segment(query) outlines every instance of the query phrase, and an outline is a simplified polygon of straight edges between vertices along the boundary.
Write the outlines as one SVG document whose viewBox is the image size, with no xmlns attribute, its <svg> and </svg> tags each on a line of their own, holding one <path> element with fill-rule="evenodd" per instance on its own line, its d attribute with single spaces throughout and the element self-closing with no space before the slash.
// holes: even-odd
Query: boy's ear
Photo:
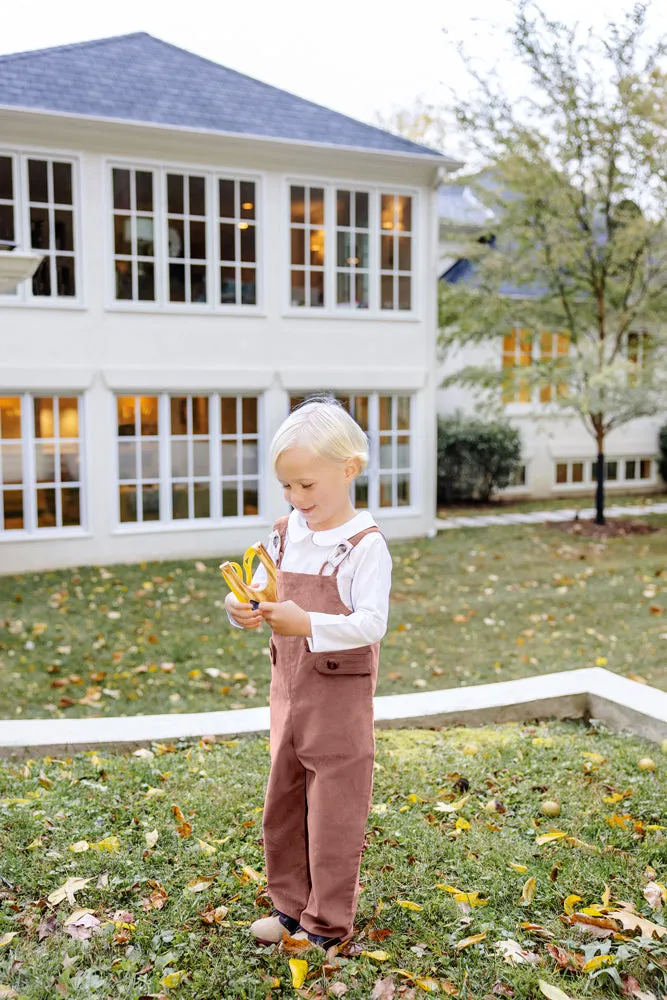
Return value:
<svg viewBox="0 0 667 1000">
<path fill-rule="evenodd" d="M 349 480 L 355 479 L 361 474 L 361 461 L 358 456 L 356 456 L 347 460 L 344 467 L 346 479 Z"/>
</svg>

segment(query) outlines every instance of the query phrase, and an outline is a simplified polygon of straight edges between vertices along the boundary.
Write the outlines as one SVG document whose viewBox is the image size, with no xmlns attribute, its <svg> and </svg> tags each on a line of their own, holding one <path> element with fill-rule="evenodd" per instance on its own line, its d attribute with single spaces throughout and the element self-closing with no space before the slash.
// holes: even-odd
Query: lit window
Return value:
<svg viewBox="0 0 667 1000">
<path fill-rule="evenodd" d="M 380 200 L 380 307 L 385 310 L 410 310 L 412 306 L 412 258 L 413 254 L 412 241 L 412 198 L 404 195 L 382 194 Z"/>
<path fill-rule="evenodd" d="M 137 522 L 156 521 L 160 519 L 160 467 L 158 398 L 154 396 L 138 397 L 131 396 L 117 398 L 118 452 L 120 522 Z"/>
<path fill-rule="evenodd" d="M 570 340 L 568 335 L 543 332 L 540 337 L 540 360 L 552 363 L 556 369 L 565 365 L 570 346 Z M 549 402 L 555 397 L 562 398 L 567 395 L 567 384 L 558 383 L 555 378 L 551 385 L 542 385 L 540 389 L 540 402 Z"/>
<path fill-rule="evenodd" d="M 345 190 L 336 190 L 336 303 L 338 307 L 349 307 L 361 309 L 369 309 L 369 192 Z"/>
<path fill-rule="evenodd" d="M 641 382 L 642 376 L 645 372 L 648 364 L 652 347 L 652 340 L 650 334 L 646 332 L 630 332 L 627 336 L 627 358 L 629 363 L 628 380 L 628 384 L 636 386 Z"/>
<path fill-rule="evenodd" d="M 257 289 L 256 186 L 254 182 L 229 179 L 221 179 L 218 186 L 219 202 L 219 249 L 221 285 L 220 300 L 223 305 L 257 305 Z"/>
<path fill-rule="evenodd" d="M 80 401 L 78 397 L 27 395 L 0 398 L 0 532 L 18 530 L 34 532 L 44 529 L 61 529 L 81 526 L 81 464 Z"/>
<path fill-rule="evenodd" d="M 325 231 L 326 220 L 324 187 L 292 186 L 290 188 L 290 256 L 291 278 L 291 305 L 297 307 L 310 307 L 323 308 L 325 304 Z"/>
<path fill-rule="evenodd" d="M 502 365 L 503 371 L 503 392 L 502 397 L 503 403 L 511 403 L 516 402 L 527 403 L 531 401 L 531 388 L 529 378 L 524 370 L 529 369 L 532 364 L 532 352 L 533 340 L 530 331 L 523 329 L 513 328 L 510 333 L 504 336 L 503 341 Z"/>
<path fill-rule="evenodd" d="M 206 177 L 168 173 L 166 179 L 167 201 L 167 236 L 169 302 L 207 303 L 207 264 Z"/>
<path fill-rule="evenodd" d="M 220 401 L 221 409 L 220 435 L 222 516 L 256 515 L 259 511 L 259 457 L 258 402 L 257 397 L 222 397 Z"/>
<path fill-rule="evenodd" d="M 210 487 L 211 481 L 209 419 L 209 398 L 204 396 L 178 396 L 170 398 L 171 498 L 173 519 L 210 518 Z"/>
</svg>

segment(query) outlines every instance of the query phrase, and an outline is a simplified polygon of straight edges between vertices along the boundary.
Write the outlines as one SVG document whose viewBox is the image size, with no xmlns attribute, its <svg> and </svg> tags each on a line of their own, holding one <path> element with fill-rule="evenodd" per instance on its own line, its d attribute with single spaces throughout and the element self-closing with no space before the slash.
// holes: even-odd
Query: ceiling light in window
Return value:
<svg viewBox="0 0 667 1000">
<path fill-rule="evenodd" d="M 245 230 L 249 228 L 249 224 L 246 222 L 240 222 L 237 227 L 241 230 Z"/>
<path fill-rule="evenodd" d="M 247 211 L 252 210 L 254 206 L 252 202 L 244 202 L 242 205 L 242 209 Z"/>
<path fill-rule="evenodd" d="M 359 261 L 359 257 L 348 257 L 347 260 L 347 264 L 350 265 L 358 265 Z"/>
<path fill-rule="evenodd" d="M 385 229 L 391 229 L 393 228 L 393 224 L 391 220 L 383 220 L 382 223 L 382 228 Z"/>
</svg>

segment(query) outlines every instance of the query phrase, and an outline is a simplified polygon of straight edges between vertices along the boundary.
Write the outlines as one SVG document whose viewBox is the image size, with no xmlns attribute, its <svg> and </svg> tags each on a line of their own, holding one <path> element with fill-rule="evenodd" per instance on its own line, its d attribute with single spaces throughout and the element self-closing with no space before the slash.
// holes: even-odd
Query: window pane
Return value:
<svg viewBox="0 0 667 1000">
<path fill-rule="evenodd" d="M 408 506 L 410 503 L 410 475 L 400 474 L 397 477 L 397 506 Z"/>
<path fill-rule="evenodd" d="M 34 208 L 30 208 L 31 248 L 40 249 L 50 249 L 50 230 L 48 209 Z"/>
<path fill-rule="evenodd" d="M 310 274 L 310 305 L 314 307 L 324 307 L 324 275 L 322 271 L 312 271 Z"/>
<path fill-rule="evenodd" d="M 384 230 L 393 230 L 394 226 L 394 196 L 390 195 L 381 195 L 381 228 Z"/>
<path fill-rule="evenodd" d="M 184 180 L 183 175 L 167 174 L 167 209 L 169 213 L 184 214 Z"/>
<path fill-rule="evenodd" d="M 159 487 L 156 485 L 150 485 L 142 487 L 142 497 L 143 521 L 154 521 L 159 520 Z"/>
<path fill-rule="evenodd" d="M 141 444 L 141 475 L 143 479 L 155 479 L 159 478 L 159 445 L 157 441 L 147 441 L 143 440 Z"/>
<path fill-rule="evenodd" d="M 194 483 L 194 518 L 206 518 L 210 517 L 210 488 L 208 483 Z"/>
<path fill-rule="evenodd" d="M 253 305 L 257 304 L 256 275 L 256 270 L 253 268 L 245 268 L 241 270 L 241 300 L 242 304 Z"/>
<path fill-rule="evenodd" d="M 399 435 L 397 438 L 397 468 L 401 468 L 405 469 L 410 467 L 410 438 L 406 435 Z"/>
<path fill-rule="evenodd" d="M 149 257 L 154 255 L 154 223 L 151 217 L 138 216 L 136 222 L 137 255 L 141 256 L 147 256 Z"/>
<path fill-rule="evenodd" d="M 8 242 L 14 242 L 15 238 L 14 231 L 14 224 L 13 209 L 12 205 L 0 204 L 0 240 Z"/>
<path fill-rule="evenodd" d="M 642 459 L 640 463 L 640 479 L 650 479 L 652 472 L 652 459 Z"/>
<path fill-rule="evenodd" d="M 0 199 L 13 201 L 13 169 L 12 158 L 5 156 L 0 156 Z"/>
<path fill-rule="evenodd" d="M 80 525 L 80 492 L 79 488 L 73 488 L 64 488 L 61 492 L 62 518 L 62 524 L 64 527 Z"/>
<path fill-rule="evenodd" d="M 355 252 L 357 260 L 355 265 L 365 268 L 369 266 L 369 237 L 365 234 L 357 234 L 355 240 Z"/>
<path fill-rule="evenodd" d="M 411 310 L 411 278 L 406 276 L 398 276 L 398 304 L 400 310 Z"/>
<path fill-rule="evenodd" d="M 337 303 L 348 305 L 350 304 L 350 274 L 338 272 L 337 275 Z"/>
<path fill-rule="evenodd" d="M 190 269 L 191 275 L 191 302 L 207 303 L 207 270 L 206 266 L 192 265 Z"/>
<path fill-rule="evenodd" d="M 60 296 L 75 296 L 74 257 L 63 257 L 57 256 L 56 261 L 57 294 Z"/>
<path fill-rule="evenodd" d="M 35 296 L 50 296 L 51 292 L 51 280 L 50 261 L 47 256 L 39 266 L 32 280 L 32 294 Z"/>
<path fill-rule="evenodd" d="M 301 229 L 291 229 L 291 261 L 292 265 L 305 265 L 305 230 Z"/>
<path fill-rule="evenodd" d="M 222 512 L 223 516 L 237 516 L 238 512 L 238 493 L 236 484 L 223 484 L 222 491 Z"/>
<path fill-rule="evenodd" d="M 193 463 L 193 476 L 207 476 L 210 474 L 209 461 L 209 444 L 208 440 L 197 440 L 192 443 Z"/>
<path fill-rule="evenodd" d="M 242 429 L 244 434 L 255 434 L 258 432 L 257 411 L 257 398 L 253 397 L 243 397 L 242 402 Z"/>
<path fill-rule="evenodd" d="M 241 218 L 256 219 L 256 205 L 255 182 L 240 182 Z"/>
<path fill-rule="evenodd" d="M 171 302 L 184 302 L 186 298 L 185 293 L 185 266 L 182 264 L 169 264 L 169 289 Z"/>
<path fill-rule="evenodd" d="M 137 498 L 136 487 L 132 486 L 120 486 L 119 494 L 120 516 L 120 521 L 124 523 L 137 521 Z"/>
<path fill-rule="evenodd" d="M 32 202 L 40 202 L 44 203 L 48 202 L 48 181 L 47 162 L 43 160 L 37 160 L 29 159 L 28 166 L 29 200 Z"/>
<path fill-rule="evenodd" d="M 357 192 L 355 196 L 355 224 L 357 228 L 366 229 L 369 227 L 369 197 L 368 193 L 362 192 Z"/>
<path fill-rule="evenodd" d="M 171 464 L 172 462 L 171 473 L 174 478 L 185 478 L 189 475 L 188 466 L 188 445 L 187 441 L 172 441 L 171 446 Z M 143 475 L 148 475 L 145 470 Z"/>
<path fill-rule="evenodd" d="M 380 507 L 393 507 L 392 484 L 392 478 L 390 475 L 380 476 Z"/>
<path fill-rule="evenodd" d="M 79 430 L 78 425 L 78 400 L 75 398 L 60 397 L 58 401 L 59 417 L 59 434 L 61 438 L 73 438 L 78 437 Z"/>
<path fill-rule="evenodd" d="M 189 515 L 188 483 L 174 483 L 172 486 L 172 517 L 174 520 L 179 519 L 187 519 Z"/>
<path fill-rule="evenodd" d="M 114 208 L 129 211 L 131 207 L 130 194 L 130 174 L 129 170 L 114 168 L 112 172 L 113 184 L 113 196 Z"/>
<path fill-rule="evenodd" d="M 559 484 L 567 483 L 568 480 L 567 475 L 567 464 L 563 463 L 558 463 L 556 467 L 556 482 Z"/>
<path fill-rule="evenodd" d="M 37 516 L 37 525 L 39 528 L 50 527 L 55 527 L 57 523 L 56 512 L 56 489 L 38 489 L 36 492 Z"/>
<path fill-rule="evenodd" d="M 351 245 L 351 233 L 346 231 L 339 231 L 337 234 L 337 265 L 340 267 L 349 267 L 355 263 L 351 256 L 352 252 Z"/>
<path fill-rule="evenodd" d="M 305 272 L 301 271 L 291 271 L 291 306 L 305 306 Z"/>
<path fill-rule="evenodd" d="M 399 270 L 408 271 L 411 269 L 411 237 L 399 237 L 398 242 L 399 253 L 398 266 Z"/>
<path fill-rule="evenodd" d="M 235 243 L 235 228 L 234 224 L 224 223 L 220 225 L 220 250 L 221 260 L 234 262 L 236 258 Z"/>
<path fill-rule="evenodd" d="M 381 468 L 390 469 L 393 467 L 393 460 L 392 437 L 381 435 L 379 443 L 379 463 Z"/>
<path fill-rule="evenodd" d="M 185 235 L 184 220 L 172 217 L 169 221 L 168 232 L 168 254 L 170 258 L 185 258 Z"/>
<path fill-rule="evenodd" d="M 636 463 L 633 459 L 625 462 L 625 480 L 632 480 L 636 479 Z"/>
<path fill-rule="evenodd" d="M 354 418 L 364 431 L 368 431 L 368 396 L 356 396 L 354 399 Z"/>
<path fill-rule="evenodd" d="M 221 458 L 222 472 L 223 476 L 235 476 L 237 473 L 237 446 L 236 442 L 230 441 L 223 441 L 221 447 Z"/>
<path fill-rule="evenodd" d="M 324 190 L 320 188 L 310 188 L 310 216 L 309 221 L 311 225 L 324 225 Z"/>
<path fill-rule="evenodd" d="M 130 216 L 114 215 L 114 250 L 116 254 L 121 254 L 130 255 L 132 251 L 131 246 L 131 220 Z"/>
<path fill-rule="evenodd" d="M 392 396 L 379 396 L 379 422 L 380 430 L 392 430 Z"/>
<path fill-rule="evenodd" d="M 398 429 L 410 429 L 410 396 L 397 396 L 397 425 Z"/>
<path fill-rule="evenodd" d="M 584 479 L 584 468 L 583 463 L 575 462 L 572 466 L 572 483 L 582 483 Z"/>
<path fill-rule="evenodd" d="M 412 227 L 411 222 L 411 206 L 412 198 L 405 196 L 397 196 L 397 229 L 411 232 Z"/>
<path fill-rule="evenodd" d="M 131 300 L 133 296 L 132 291 L 132 264 L 128 261 L 115 261 L 116 299 L 121 300 Z"/>
<path fill-rule="evenodd" d="M 390 235 L 381 235 L 381 268 L 387 270 L 393 269 L 394 264 L 394 237 Z"/>
<path fill-rule="evenodd" d="M 194 259 L 206 259 L 206 222 L 190 221 L 190 257 Z"/>
<path fill-rule="evenodd" d="M 141 436 L 157 436 L 158 432 L 158 401 L 157 397 L 141 397 L 140 402 L 141 432 Z"/>
<path fill-rule="evenodd" d="M 351 225 L 351 194 L 349 191 L 339 190 L 337 193 L 337 225 L 346 227 Z"/>
<path fill-rule="evenodd" d="M 118 432 L 119 436 L 131 436 L 135 435 L 135 397 L 132 396 L 128 397 L 117 397 L 117 416 Z"/>
<path fill-rule="evenodd" d="M 254 475 L 258 473 L 258 446 L 256 442 L 244 442 L 242 453 L 242 471 L 244 475 Z"/>
<path fill-rule="evenodd" d="M 618 476 L 618 465 L 617 461 L 607 462 L 607 468 L 606 479 L 612 481 L 616 481 Z"/>
<path fill-rule="evenodd" d="M 73 205 L 72 186 L 72 168 L 70 163 L 53 162 L 53 176 L 54 202 L 58 204 Z"/>
<path fill-rule="evenodd" d="M 291 221 L 297 223 L 303 223 L 305 220 L 305 190 L 303 187 L 291 186 Z"/>
<path fill-rule="evenodd" d="M 34 432 L 36 438 L 53 438 L 54 432 L 53 398 L 47 397 L 36 397 L 33 402 L 34 410 Z"/>
<path fill-rule="evenodd" d="M 205 178 L 194 176 L 189 177 L 189 210 L 191 215 L 201 216 L 205 216 L 206 212 L 205 185 Z"/>
<path fill-rule="evenodd" d="M 243 491 L 243 514 L 247 516 L 258 515 L 258 491 L 257 487 L 246 484 Z"/>
<path fill-rule="evenodd" d="M 23 483 L 22 464 L 22 446 L 19 444 L 4 444 L 0 446 L 0 470 L 2 474 L 0 481 L 0 485 L 19 484 Z"/>
<path fill-rule="evenodd" d="M 248 226 L 248 229 L 241 229 L 241 260 L 245 262 L 255 262 L 256 258 L 255 243 L 255 226 Z"/>
<path fill-rule="evenodd" d="M 152 263 L 139 262 L 137 266 L 138 270 L 138 284 L 139 300 L 153 301 L 155 297 L 154 282 L 154 267 Z"/>
<path fill-rule="evenodd" d="M 360 476 L 356 481 L 354 485 L 354 504 L 357 509 L 368 509 L 368 480 L 367 476 Z"/>
<path fill-rule="evenodd" d="M 221 270 L 221 303 L 226 304 L 232 304 L 236 302 L 236 272 L 234 267 L 223 267 Z"/>
<path fill-rule="evenodd" d="M 323 230 L 311 230 L 310 235 L 310 264 L 314 266 L 324 266 L 324 253 L 325 235 Z"/>
<path fill-rule="evenodd" d="M 236 434 L 237 430 L 237 421 L 236 416 L 237 412 L 236 401 L 236 397 L 221 397 L 220 403 L 221 409 L 221 430 L 222 434 Z"/>
<path fill-rule="evenodd" d="M 19 397 L 0 397 L 0 438 L 5 440 L 12 439 L 20 439 L 21 435 L 21 401 Z"/>
<path fill-rule="evenodd" d="M 196 396 L 192 398 L 192 428 L 193 434 L 208 434 L 209 426 L 209 399 L 205 396 Z"/>
<path fill-rule="evenodd" d="M 23 495 L 22 491 L 16 490 L 6 490 L 0 497 L 3 509 L 3 521 L 2 526 L 7 530 L 20 530 L 24 528 L 23 504 Z"/>
<path fill-rule="evenodd" d="M 120 441 L 118 445 L 119 478 L 122 480 L 132 480 L 137 478 L 138 474 L 136 462 L 136 442 Z"/>
<path fill-rule="evenodd" d="M 171 435 L 183 435 L 187 434 L 187 397 L 180 396 L 170 398 Z"/>
<path fill-rule="evenodd" d="M 356 300 L 356 304 L 357 308 L 369 308 L 369 279 L 368 274 L 356 274 L 355 278 Z"/>
<path fill-rule="evenodd" d="M 220 180 L 219 185 L 220 215 L 221 218 L 232 219 L 235 217 L 234 190 L 234 182 L 231 180 Z"/>
<path fill-rule="evenodd" d="M 136 207 L 137 211 L 142 211 L 153 212 L 153 177 L 151 173 L 143 171 L 137 171 L 135 176 L 136 178 Z"/>
</svg>

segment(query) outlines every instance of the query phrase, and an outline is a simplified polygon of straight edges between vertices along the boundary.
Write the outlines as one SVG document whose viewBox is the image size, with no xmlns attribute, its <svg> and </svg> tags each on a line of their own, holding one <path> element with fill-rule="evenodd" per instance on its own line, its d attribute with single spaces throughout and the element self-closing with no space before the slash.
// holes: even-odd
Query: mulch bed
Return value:
<svg viewBox="0 0 667 1000">
<path fill-rule="evenodd" d="M 654 533 L 662 529 L 642 521 L 630 518 L 618 518 L 614 519 L 608 519 L 604 525 L 598 525 L 592 520 L 584 519 L 565 521 L 551 521 L 545 522 L 547 526 L 573 535 L 585 537 L 602 538 L 624 537 L 630 535 L 642 535 Z"/>
</svg>

